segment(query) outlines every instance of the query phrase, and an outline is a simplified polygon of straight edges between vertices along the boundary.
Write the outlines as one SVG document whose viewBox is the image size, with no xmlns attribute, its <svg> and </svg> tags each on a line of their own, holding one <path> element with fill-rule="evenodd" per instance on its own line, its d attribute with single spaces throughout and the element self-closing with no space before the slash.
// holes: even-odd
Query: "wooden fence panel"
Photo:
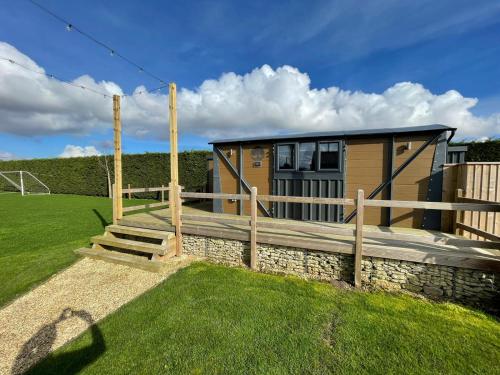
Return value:
<svg viewBox="0 0 500 375">
<path fill-rule="evenodd" d="M 457 189 L 462 189 L 464 193 L 464 197 L 493 202 L 500 203 L 500 162 L 489 162 L 485 163 L 473 162 L 461 164 L 445 165 L 443 175 L 443 202 L 452 202 Z M 465 211 L 461 216 L 460 222 L 462 223 L 460 234 L 467 238 L 474 240 L 485 240 L 485 238 L 477 233 L 486 232 L 493 235 L 500 235 L 500 213 L 494 212 L 477 212 Z M 453 225 L 458 216 L 451 213 L 442 212 L 442 230 L 449 232 L 453 230 Z M 476 229 L 471 232 L 466 230 L 467 226 Z"/>
</svg>

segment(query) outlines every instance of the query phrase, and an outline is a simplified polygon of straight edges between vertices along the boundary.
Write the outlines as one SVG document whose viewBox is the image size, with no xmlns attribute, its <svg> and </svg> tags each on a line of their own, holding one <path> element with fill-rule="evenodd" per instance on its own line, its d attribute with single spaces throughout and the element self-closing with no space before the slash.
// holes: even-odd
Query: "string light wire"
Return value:
<svg viewBox="0 0 500 375">
<path fill-rule="evenodd" d="M 160 78 L 156 75 L 149 71 L 145 69 L 141 66 L 127 57 L 120 53 L 115 49 L 103 42 L 81 29 L 76 26 L 70 22 L 34 0 L 27 0 L 31 3 L 36 6 L 40 9 L 47 14 L 51 16 L 60 22 L 65 24 L 67 31 L 75 31 L 105 49 L 109 52 L 111 56 L 115 56 L 123 60 L 129 64 L 137 68 L 140 73 L 143 73 L 160 82 L 162 85 L 166 85 L 166 81 Z"/>
<path fill-rule="evenodd" d="M 0 55 L 0 61 L 5 61 L 15 65 L 23 69 L 46 77 L 50 79 L 54 79 L 62 83 L 70 86 L 88 91 L 104 97 L 105 98 L 112 98 L 113 95 L 111 94 L 96 90 L 87 86 L 76 83 L 75 82 L 62 79 L 55 75 L 33 69 L 10 58 L 2 57 Z M 162 85 L 150 90 L 145 89 L 135 92 L 132 94 L 127 94 L 119 95 L 123 98 L 128 97 L 132 97 L 142 95 L 148 93 L 154 93 L 168 87 L 168 84 L 164 84 Z"/>
</svg>

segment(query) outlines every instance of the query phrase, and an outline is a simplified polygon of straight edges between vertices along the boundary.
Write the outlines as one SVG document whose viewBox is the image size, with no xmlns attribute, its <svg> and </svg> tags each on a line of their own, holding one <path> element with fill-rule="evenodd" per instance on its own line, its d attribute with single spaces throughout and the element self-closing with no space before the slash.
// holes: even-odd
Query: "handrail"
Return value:
<svg viewBox="0 0 500 375">
<path fill-rule="evenodd" d="M 244 194 L 237 194 L 215 193 L 207 193 L 187 192 L 181 192 L 180 195 L 181 198 L 196 198 L 217 199 L 221 199 L 250 200 L 250 195 Z"/>
<path fill-rule="evenodd" d="M 258 195 L 258 199 L 265 201 L 276 202 L 299 203 L 322 204 L 327 204 L 340 205 L 351 206 L 355 205 L 355 200 L 346 198 L 331 198 L 309 197 L 283 196 L 271 195 Z"/>
<path fill-rule="evenodd" d="M 460 203 L 438 202 L 408 201 L 386 200 L 374 200 L 365 200 L 364 205 L 371 207 L 383 207 L 402 208 L 425 209 L 443 210 L 462 211 L 498 212 L 500 212 L 500 203 Z"/>
<path fill-rule="evenodd" d="M 168 191 L 171 189 L 168 187 L 147 187 L 145 188 L 138 188 L 122 189 L 122 193 L 124 194 L 129 193 L 134 193 L 149 192 Z"/>
<path fill-rule="evenodd" d="M 416 201 L 385 200 L 365 199 L 364 206 L 369 207 L 387 207 L 398 208 L 425 209 L 457 211 L 500 212 L 500 203 L 488 202 L 481 203 L 477 200 L 466 198 L 463 203 Z M 356 200 L 348 198 L 329 198 L 288 196 L 267 195 L 258 195 L 257 199 L 262 201 L 296 203 L 353 206 L 356 204 Z M 235 199 L 250 200 L 250 195 L 246 194 L 208 193 L 182 192 L 180 197 L 187 198 L 224 199 Z"/>
<path fill-rule="evenodd" d="M 143 209 L 153 208 L 163 206 L 169 206 L 169 202 L 161 202 L 157 203 L 153 203 L 141 205 L 131 206 L 127 207 L 123 207 L 123 212 L 128 212 L 135 211 Z"/>
</svg>

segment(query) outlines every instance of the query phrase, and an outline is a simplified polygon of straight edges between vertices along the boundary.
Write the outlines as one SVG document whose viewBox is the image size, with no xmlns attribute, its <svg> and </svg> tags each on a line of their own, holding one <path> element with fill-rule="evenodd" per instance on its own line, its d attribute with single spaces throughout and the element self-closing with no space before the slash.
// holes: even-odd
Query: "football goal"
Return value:
<svg viewBox="0 0 500 375">
<path fill-rule="evenodd" d="M 31 173 L 27 171 L 0 171 L 0 191 L 5 193 L 10 192 L 19 192 L 23 195 L 46 194 L 50 194 L 50 188 L 46 185 L 35 176 Z"/>
</svg>

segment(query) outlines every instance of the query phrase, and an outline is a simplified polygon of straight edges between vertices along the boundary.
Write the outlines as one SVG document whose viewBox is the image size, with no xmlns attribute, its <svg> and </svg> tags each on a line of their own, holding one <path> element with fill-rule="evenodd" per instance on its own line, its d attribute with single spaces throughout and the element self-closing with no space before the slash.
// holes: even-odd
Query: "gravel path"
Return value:
<svg viewBox="0 0 500 375">
<path fill-rule="evenodd" d="M 153 287 L 184 266 L 192 262 L 190 258 L 173 263 L 162 274 L 152 273 L 120 265 L 84 258 L 67 269 L 57 274 L 43 284 L 24 295 L 0 311 L 0 374 L 16 374 L 21 373 L 53 351 L 85 331 L 89 326 L 105 317 L 126 303 Z"/>
</svg>

